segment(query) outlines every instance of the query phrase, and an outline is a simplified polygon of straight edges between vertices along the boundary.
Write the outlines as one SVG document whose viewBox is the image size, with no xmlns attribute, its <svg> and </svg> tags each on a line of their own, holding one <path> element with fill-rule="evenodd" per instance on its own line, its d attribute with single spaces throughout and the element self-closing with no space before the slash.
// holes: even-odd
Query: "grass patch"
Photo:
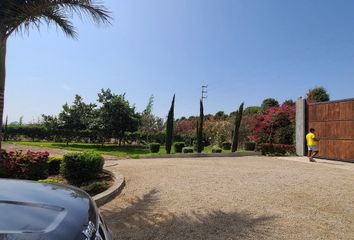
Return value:
<svg viewBox="0 0 354 240">
<path fill-rule="evenodd" d="M 35 142 L 15 141 L 11 141 L 6 143 L 28 146 L 43 147 L 57 149 L 61 149 L 71 151 L 80 151 L 78 152 L 86 151 L 92 151 L 102 155 L 110 155 L 118 157 L 126 157 L 133 158 L 137 159 L 146 156 L 158 156 L 166 154 L 165 146 L 161 146 L 159 153 L 151 153 L 148 146 L 134 146 L 136 145 L 128 146 L 119 146 L 112 144 L 108 144 L 100 145 L 102 144 L 82 143 L 71 143 L 66 146 L 66 143 L 48 142 Z M 212 150 L 213 146 L 208 146 L 204 148 L 203 153 L 212 154 Z M 222 153 L 230 153 L 230 150 L 223 150 Z M 174 149 L 170 152 L 175 155 Z M 238 152 L 242 152 L 245 150 L 238 150 Z M 177 154 L 182 154 L 181 152 Z"/>
</svg>

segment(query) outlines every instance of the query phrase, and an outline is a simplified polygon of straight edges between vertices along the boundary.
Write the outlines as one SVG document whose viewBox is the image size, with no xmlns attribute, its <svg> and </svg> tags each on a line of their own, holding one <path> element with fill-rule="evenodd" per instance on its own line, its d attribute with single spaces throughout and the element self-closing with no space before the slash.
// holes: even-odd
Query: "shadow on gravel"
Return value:
<svg viewBox="0 0 354 240">
<path fill-rule="evenodd" d="M 208 240 L 215 239 L 221 240 L 248 239 L 271 239 L 272 221 L 276 218 L 273 216 L 253 216 L 249 213 L 241 212 L 226 213 L 222 211 L 214 211 L 204 214 L 195 212 L 188 214 L 174 214 L 158 207 L 158 191 L 154 189 L 142 197 L 132 200 L 129 207 L 122 209 L 110 209 L 107 205 L 102 212 L 115 239 L 135 239 L 139 240 L 166 239 L 189 239 L 193 240 L 198 239 Z"/>
</svg>

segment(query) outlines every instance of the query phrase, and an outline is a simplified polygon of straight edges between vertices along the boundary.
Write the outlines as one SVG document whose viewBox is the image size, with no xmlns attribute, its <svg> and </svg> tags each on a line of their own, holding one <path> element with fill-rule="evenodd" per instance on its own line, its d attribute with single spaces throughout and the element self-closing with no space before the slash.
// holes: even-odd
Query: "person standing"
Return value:
<svg viewBox="0 0 354 240">
<path fill-rule="evenodd" d="M 310 162 L 317 162 L 314 159 L 315 156 L 317 155 L 319 151 L 318 150 L 317 143 L 319 140 L 315 135 L 315 129 L 313 128 L 312 127 L 307 135 L 306 134 L 306 138 L 308 149 L 308 157 Z"/>
</svg>

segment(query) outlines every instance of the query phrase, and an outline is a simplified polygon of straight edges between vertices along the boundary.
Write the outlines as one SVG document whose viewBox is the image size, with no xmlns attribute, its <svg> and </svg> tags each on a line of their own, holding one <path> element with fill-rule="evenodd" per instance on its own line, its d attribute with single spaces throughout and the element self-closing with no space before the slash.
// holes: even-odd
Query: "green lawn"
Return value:
<svg viewBox="0 0 354 240">
<path fill-rule="evenodd" d="M 105 145 L 85 143 L 71 143 L 67 146 L 66 143 L 48 142 L 33 142 L 15 141 L 11 141 L 6 143 L 15 144 L 29 146 L 46 147 L 48 148 L 61 149 L 73 151 L 92 151 L 96 152 L 100 154 L 117 156 L 118 157 L 126 157 L 137 158 L 145 156 L 149 156 L 162 155 L 166 154 L 165 146 L 161 146 L 159 153 L 150 153 L 149 146 L 119 146 L 112 144 L 105 144 Z M 204 149 L 203 153 L 212 153 L 212 146 L 208 146 Z M 224 149 L 223 153 L 228 153 L 231 151 L 225 151 Z M 172 147 L 172 152 L 174 155 L 174 151 Z"/>
</svg>

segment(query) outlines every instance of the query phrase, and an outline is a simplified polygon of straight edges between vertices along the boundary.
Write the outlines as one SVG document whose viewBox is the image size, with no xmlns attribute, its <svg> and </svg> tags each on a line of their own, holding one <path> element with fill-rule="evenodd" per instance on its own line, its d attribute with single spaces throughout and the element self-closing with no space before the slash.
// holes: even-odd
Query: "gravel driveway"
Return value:
<svg viewBox="0 0 354 240">
<path fill-rule="evenodd" d="M 103 214 L 116 239 L 194 239 L 216 239 L 220 240 L 247 239 L 354 239 L 354 172 L 349 169 L 342 169 L 319 163 L 311 164 L 295 161 L 288 161 L 275 158 L 255 157 L 240 157 L 238 158 L 164 159 L 119 160 L 111 169 L 120 171 L 126 177 L 126 186 L 121 195 L 101 208 Z"/>
</svg>

